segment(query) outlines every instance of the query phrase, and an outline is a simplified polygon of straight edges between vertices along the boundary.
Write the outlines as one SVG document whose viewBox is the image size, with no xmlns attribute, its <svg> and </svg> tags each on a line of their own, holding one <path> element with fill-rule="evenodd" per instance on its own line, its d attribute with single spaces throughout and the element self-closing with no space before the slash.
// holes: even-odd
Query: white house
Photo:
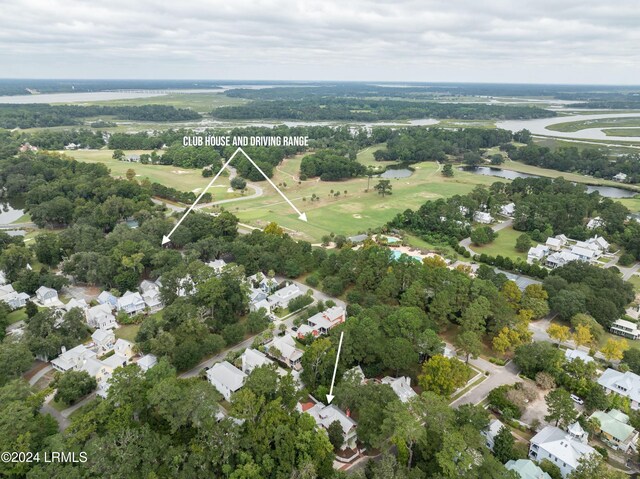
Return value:
<svg viewBox="0 0 640 479">
<path fill-rule="evenodd" d="M 342 427 L 344 441 L 341 447 L 342 450 L 349 448 L 353 449 L 356 448 L 357 435 L 356 431 L 357 423 L 350 417 L 333 404 L 326 406 L 320 402 L 316 404 L 308 403 L 299 405 L 299 409 L 313 417 L 318 427 L 324 428 L 325 432 L 334 421 L 338 421 Z"/>
<path fill-rule="evenodd" d="M 502 206 L 500 210 L 500 213 L 504 216 L 509 217 L 513 217 L 515 213 L 515 203 L 512 202 Z"/>
<path fill-rule="evenodd" d="M 212 268 L 214 271 L 216 275 L 217 275 L 221 274 L 223 270 L 227 265 L 225 261 L 221 259 L 219 259 L 206 263 L 208 267 Z"/>
<path fill-rule="evenodd" d="M 146 304 L 144 300 L 140 294 L 136 292 L 126 291 L 122 297 L 117 299 L 117 303 L 116 307 L 118 311 L 123 311 L 131 315 L 137 314 L 142 312 L 146 309 Z"/>
<path fill-rule="evenodd" d="M 112 313 L 111 306 L 107 303 L 104 304 L 101 304 L 88 309 L 85 314 L 86 315 L 87 323 L 90 327 L 100 329 L 113 329 L 118 327 L 115 317 Z"/>
<path fill-rule="evenodd" d="M 12 309 L 16 309 L 24 307 L 29 299 L 29 295 L 23 292 L 19 293 L 15 291 L 15 290 L 11 284 L 0 286 L 0 301 L 4 302 Z"/>
<path fill-rule="evenodd" d="M 223 361 L 212 366 L 207 372 L 207 378 L 212 385 L 221 393 L 225 400 L 230 401 L 232 394 L 241 389 L 246 379 L 247 375 L 227 361 Z"/>
<path fill-rule="evenodd" d="M 410 378 L 403 376 L 398 378 L 394 378 L 387 376 L 382 379 L 381 382 L 383 384 L 388 384 L 399 398 L 402 402 L 407 403 L 411 398 L 417 397 L 417 393 L 411 388 L 410 382 Z"/>
<path fill-rule="evenodd" d="M 285 335 L 276 337 L 264 346 L 268 355 L 281 361 L 294 370 L 301 370 L 301 359 L 303 355 L 303 351 L 298 348 L 293 337 L 286 334 Z"/>
<path fill-rule="evenodd" d="M 476 211 L 474 214 L 473 218 L 475 222 L 483 224 L 489 224 L 493 222 L 494 220 L 492 216 L 488 213 L 486 212 Z"/>
<path fill-rule="evenodd" d="M 296 284 L 293 283 L 281 289 L 276 291 L 266 299 L 271 305 L 271 309 L 280 308 L 286 308 L 291 300 L 300 296 L 304 294 Z"/>
<path fill-rule="evenodd" d="M 596 431 L 607 445 L 614 449 L 623 451 L 625 453 L 629 453 L 637 450 L 638 432 L 629 423 L 630 417 L 617 409 L 613 409 L 608 412 L 596 411 L 591 415 L 589 419 L 595 418 L 599 421 L 599 426 Z"/>
<path fill-rule="evenodd" d="M 576 245 L 571 248 L 571 253 L 576 256 L 578 260 L 587 262 L 594 261 L 599 256 L 596 250 L 581 247 Z"/>
<path fill-rule="evenodd" d="M 307 324 L 300 326 L 297 332 L 299 338 L 303 338 L 310 333 L 314 336 L 325 334 L 331 329 L 338 325 L 343 323 L 346 319 L 346 312 L 344 308 L 338 306 L 334 306 L 324 311 L 316 314 L 307 319 Z"/>
<path fill-rule="evenodd" d="M 603 237 L 597 235 L 588 239 L 586 243 L 596 250 L 600 251 L 599 255 L 607 251 L 610 245 L 610 243 Z"/>
<path fill-rule="evenodd" d="M 579 260 L 578 256 L 568 251 L 563 250 L 549 255 L 546 259 L 545 263 L 548 267 L 553 268 L 561 267 L 570 262 Z"/>
<path fill-rule="evenodd" d="M 637 324 L 633 322 L 621 319 L 619 319 L 610 325 L 610 332 L 617 335 L 622 336 L 629 339 L 635 340 L 640 338 L 640 331 Z"/>
<path fill-rule="evenodd" d="M 250 276 L 246 279 L 249 284 L 250 288 L 256 288 L 261 290 L 268 295 L 276 288 L 278 284 L 276 280 L 267 276 L 260 272 Z"/>
<path fill-rule="evenodd" d="M 84 299 L 80 299 L 72 298 L 62 307 L 68 312 L 75 308 L 82 310 L 86 317 L 86 312 L 89 308 L 88 304 L 87 303 Z"/>
<path fill-rule="evenodd" d="M 249 348 L 243 352 L 241 358 L 242 366 L 242 372 L 248 375 L 256 368 L 261 366 L 274 364 L 274 362 L 270 359 L 263 353 L 255 349 Z"/>
<path fill-rule="evenodd" d="M 49 306 L 61 304 L 59 300 L 57 290 L 43 286 L 40 286 L 36 291 L 36 298 L 39 303 L 44 306 Z"/>
<path fill-rule="evenodd" d="M 635 410 L 640 409 L 640 376 L 632 372 L 628 371 L 623 373 L 609 367 L 598 379 L 597 381 L 604 389 L 607 394 L 613 393 L 630 399 L 630 407 Z"/>
<path fill-rule="evenodd" d="M 532 438 L 530 442 L 529 457 L 538 462 L 547 459 L 559 468 L 563 477 L 566 477 L 577 468 L 581 459 L 597 453 L 597 451 L 586 443 L 586 433 L 576 424 L 570 426 L 568 432 L 553 426 L 546 426 Z"/>
<path fill-rule="evenodd" d="M 53 368 L 61 372 L 66 372 L 66 371 L 79 369 L 85 360 L 96 357 L 96 353 L 87 348 L 83 345 L 79 345 L 67 351 L 63 346 L 62 353 L 56 358 L 51 361 Z"/>
<path fill-rule="evenodd" d="M 565 349 L 565 359 L 570 362 L 575 359 L 579 359 L 586 363 L 593 362 L 594 360 L 589 354 L 583 351 L 575 349 Z"/>
<path fill-rule="evenodd" d="M 613 176 L 613 180 L 619 182 L 624 182 L 627 180 L 628 176 L 627 174 L 620 172 Z"/>
<path fill-rule="evenodd" d="M 486 444 L 489 449 L 493 451 L 495 440 L 495 438 L 504 425 L 501 421 L 497 419 L 493 419 L 489 424 L 487 428 L 481 431 L 481 435 L 485 438 Z"/>
<path fill-rule="evenodd" d="M 146 306 L 152 314 L 162 309 L 164 305 L 163 304 L 161 298 L 160 291 L 160 287 L 158 283 L 145 280 L 141 282 L 139 289 L 144 302 Z"/>
<path fill-rule="evenodd" d="M 131 342 L 121 338 L 118 338 L 114 345 L 114 351 L 116 355 L 119 355 L 127 359 L 129 359 L 135 355 L 134 344 Z"/>
<path fill-rule="evenodd" d="M 540 244 L 530 248 L 527 254 L 527 261 L 530 265 L 535 262 L 540 262 L 549 252 L 549 248 L 545 245 Z"/>
<path fill-rule="evenodd" d="M 104 291 L 99 294 L 99 295 L 97 299 L 98 303 L 102 305 L 103 304 L 109 305 L 111 309 L 115 309 L 117 305 L 117 299 L 114 295 L 109 292 L 105 291 Z"/>
<path fill-rule="evenodd" d="M 554 251 L 560 251 L 565 244 L 562 240 L 556 237 L 548 237 L 545 244 L 547 246 L 549 250 Z"/>
<path fill-rule="evenodd" d="M 115 336 L 112 330 L 97 329 L 92 335 L 91 337 L 95 347 L 97 354 L 103 354 L 113 349 L 115 342 Z"/>
<path fill-rule="evenodd" d="M 595 229 L 604 226 L 604 222 L 602 218 L 600 217 L 596 217 L 591 219 L 590 219 L 586 225 L 587 229 Z"/>
<path fill-rule="evenodd" d="M 136 364 L 138 365 L 143 372 L 146 372 L 157 364 L 158 360 L 156 356 L 152 354 L 147 354 L 138 360 Z"/>
</svg>

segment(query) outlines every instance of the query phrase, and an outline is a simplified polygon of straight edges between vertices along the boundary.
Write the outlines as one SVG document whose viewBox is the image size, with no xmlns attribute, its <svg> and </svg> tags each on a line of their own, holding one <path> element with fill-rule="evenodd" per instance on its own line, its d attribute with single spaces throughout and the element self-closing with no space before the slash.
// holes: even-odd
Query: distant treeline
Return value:
<svg viewBox="0 0 640 479">
<path fill-rule="evenodd" d="M 534 107 L 455 103 L 444 103 L 389 100 L 377 100 L 342 98 L 312 98 L 298 101 L 283 100 L 265 101 L 255 101 L 244 105 L 217 108 L 211 114 L 216 118 L 234 120 L 264 119 L 314 121 L 373 121 L 419 119 L 423 118 L 492 119 L 524 119 L 543 118 L 556 116 L 555 112 Z"/>
<path fill-rule="evenodd" d="M 585 103 L 580 103 L 570 105 L 575 108 L 594 109 L 640 109 L 640 100 L 599 100 L 589 101 Z"/>
<path fill-rule="evenodd" d="M 154 122 L 195 120 L 201 118 L 200 114 L 192 110 L 186 109 L 179 109 L 171 106 L 159 105 L 127 106 L 88 106 L 66 105 L 30 104 L 0 104 L 0 127 L 9 129 L 18 128 L 24 129 L 38 127 L 70 126 L 80 124 L 82 118 L 102 116 L 114 116 L 123 120 L 148 121 Z"/>
<path fill-rule="evenodd" d="M 132 89 L 141 90 L 188 89 L 216 89 L 220 87 L 214 83 L 201 81 L 195 82 L 191 80 L 76 80 L 72 79 L 64 80 L 22 79 L 1 79 L 0 84 L 0 95 L 25 95 L 35 91 L 42 93 L 69 93 L 96 92 L 114 90 L 128 90 Z"/>
<path fill-rule="evenodd" d="M 613 158 L 609 157 L 606 152 L 593 148 L 580 151 L 574 147 L 563 147 L 553 150 L 533 143 L 520 148 L 507 148 L 511 159 L 527 164 L 561 171 L 574 172 L 599 178 L 612 179 L 617 173 L 623 173 L 627 175 L 626 183 L 640 183 L 640 155 L 635 153 Z"/>
</svg>

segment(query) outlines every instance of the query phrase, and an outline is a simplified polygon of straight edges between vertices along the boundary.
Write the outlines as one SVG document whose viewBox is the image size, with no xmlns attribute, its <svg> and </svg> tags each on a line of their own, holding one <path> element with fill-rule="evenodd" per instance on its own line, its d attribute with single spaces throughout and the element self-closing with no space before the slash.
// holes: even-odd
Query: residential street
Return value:
<svg viewBox="0 0 640 479">
<path fill-rule="evenodd" d="M 479 357 L 476 359 L 470 359 L 469 363 L 480 370 L 489 372 L 489 376 L 481 383 L 451 403 L 451 406 L 456 408 L 464 404 L 477 404 L 484 400 L 493 389 L 499 386 L 507 384 L 514 384 L 520 380 L 518 376 L 519 370 L 512 360 L 504 367 L 496 365 Z"/>
</svg>

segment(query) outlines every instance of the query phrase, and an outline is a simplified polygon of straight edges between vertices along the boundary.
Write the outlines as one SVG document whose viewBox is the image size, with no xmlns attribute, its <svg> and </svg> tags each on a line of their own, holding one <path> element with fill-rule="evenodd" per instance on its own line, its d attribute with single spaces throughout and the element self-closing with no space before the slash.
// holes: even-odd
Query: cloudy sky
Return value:
<svg viewBox="0 0 640 479">
<path fill-rule="evenodd" d="M 0 76 L 7 78 L 128 78 L 435 81 L 640 84 L 640 8 L 638 0 L 315 0 L 0 0 Z"/>
</svg>

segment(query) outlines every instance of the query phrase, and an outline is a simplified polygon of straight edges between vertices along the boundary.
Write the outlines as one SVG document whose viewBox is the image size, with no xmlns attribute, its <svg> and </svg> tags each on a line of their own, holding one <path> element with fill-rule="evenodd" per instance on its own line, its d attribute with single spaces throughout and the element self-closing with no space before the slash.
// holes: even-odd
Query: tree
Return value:
<svg viewBox="0 0 640 479">
<path fill-rule="evenodd" d="M 545 390 L 549 390 L 555 388 L 556 384 L 553 376 L 547 372 L 541 371 L 536 374 L 535 379 L 536 383 L 541 389 Z"/>
<path fill-rule="evenodd" d="M 568 475 L 568 479 L 591 479 L 595 478 L 602 479 L 624 479 L 629 476 L 621 471 L 610 468 L 601 454 L 592 454 L 581 457 L 578 463 L 578 467 Z"/>
<path fill-rule="evenodd" d="M 271 222 L 265 227 L 264 232 L 265 234 L 269 234 L 281 237 L 284 235 L 284 231 L 282 227 L 280 227 L 277 223 L 273 222 Z"/>
<path fill-rule="evenodd" d="M 516 241 L 515 248 L 518 252 L 526 252 L 530 249 L 532 245 L 532 241 L 530 237 L 525 232 L 518 237 Z"/>
<path fill-rule="evenodd" d="M 70 405 L 74 403 L 79 399 L 85 396 L 97 388 L 97 384 L 96 379 L 88 374 L 86 371 L 77 371 L 71 370 L 62 374 L 56 378 L 53 384 L 56 389 L 55 400 Z"/>
<path fill-rule="evenodd" d="M 573 401 L 569 392 L 562 388 L 558 388 L 548 393 L 545 399 L 549 414 L 545 416 L 545 420 L 550 422 L 555 420 L 555 425 L 564 428 L 573 422 L 574 422 L 578 414 L 574 407 Z"/>
<path fill-rule="evenodd" d="M 471 236 L 471 240 L 475 245 L 480 246 L 488 244 L 495 240 L 498 235 L 490 226 L 482 226 L 472 231 Z"/>
<path fill-rule="evenodd" d="M 122 149 L 116 149 L 113 151 L 112 158 L 116 160 L 121 161 L 124 159 L 125 155 Z"/>
<path fill-rule="evenodd" d="M 374 189 L 378 191 L 378 195 L 379 193 L 384 199 L 384 196 L 388 194 L 392 194 L 392 188 L 391 181 L 389 180 L 379 180 L 379 181 L 374 187 Z"/>
<path fill-rule="evenodd" d="M 327 429 L 328 437 L 329 437 L 329 441 L 337 452 L 344 443 L 344 438 L 343 429 L 341 424 L 337 419 L 331 423 Z"/>
<path fill-rule="evenodd" d="M 515 440 L 509 429 L 503 425 L 494 439 L 494 443 L 493 452 L 496 457 L 501 463 L 505 463 L 510 460 L 516 458 L 514 451 Z"/>
<path fill-rule="evenodd" d="M 31 367 L 34 359 L 31 352 L 24 341 L 17 341 L 6 338 L 0 345 L 0 386 L 2 386 L 10 380 L 17 378 Z"/>
<path fill-rule="evenodd" d="M 623 359 L 625 351 L 629 349 L 629 345 L 626 339 L 622 338 L 619 339 L 609 338 L 606 343 L 602 348 L 601 351 L 605 358 L 610 361 L 615 360 L 619 360 Z"/>
<path fill-rule="evenodd" d="M 575 329 L 573 339 L 577 347 L 591 345 L 593 342 L 593 338 L 589 326 L 579 325 Z"/>
<path fill-rule="evenodd" d="M 457 389 L 465 384 L 468 379 L 468 369 L 462 362 L 454 358 L 450 358 L 440 355 L 436 355 L 422 365 L 422 373 L 418 378 L 418 382 L 423 389 L 430 391 L 442 396 L 449 396 Z"/>
<path fill-rule="evenodd" d="M 243 190 L 247 187 L 247 183 L 246 180 L 240 177 L 236 176 L 230 182 L 230 186 L 235 190 Z"/>
<path fill-rule="evenodd" d="M 569 327 L 557 324 L 558 323 L 552 323 L 547 329 L 546 331 L 550 338 L 557 341 L 558 347 L 562 343 L 568 341 L 571 336 Z"/>
<path fill-rule="evenodd" d="M 627 365 L 631 371 L 637 374 L 640 374 L 640 349 L 634 348 L 623 351 L 623 363 Z"/>
<path fill-rule="evenodd" d="M 482 349 L 482 342 L 478 333 L 472 330 L 462 330 L 456 337 L 454 341 L 455 346 L 462 350 L 465 354 L 465 363 L 468 363 L 470 357 L 476 358 L 480 353 Z"/>
<path fill-rule="evenodd" d="M 441 171 L 442 176 L 447 177 L 453 177 L 454 175 L 454 171 L 452 165 L 449 163 L 447 163 L 443 165 L 442 172 Z"/>
<path fill-rule="evenodd" d="M 136 173 L 134 169 L 130 168 L 126 170 L 126 176 L 127 180 L 131 181 L 136 177 Z"/>
<path fill-rule="evenodd" d="M 548 459 L 544 459 L 539 463 L 539 467 L 545 472 L 553 479 L 563 479 L 562 473 L 559 467 Z"/>
<path fill-rule="evenodd" d="M 418 355 L 415 351 L 414 347 L 410 341 L 404 338 L 396 337 L 389 340 L 385 341 L 383 349 L 380 352 L 381 359 L 384 366 L 394 371 L 396 375 L 401 371 L 407 371 L 410 367 L 418 362 Z"/>
</svg>

